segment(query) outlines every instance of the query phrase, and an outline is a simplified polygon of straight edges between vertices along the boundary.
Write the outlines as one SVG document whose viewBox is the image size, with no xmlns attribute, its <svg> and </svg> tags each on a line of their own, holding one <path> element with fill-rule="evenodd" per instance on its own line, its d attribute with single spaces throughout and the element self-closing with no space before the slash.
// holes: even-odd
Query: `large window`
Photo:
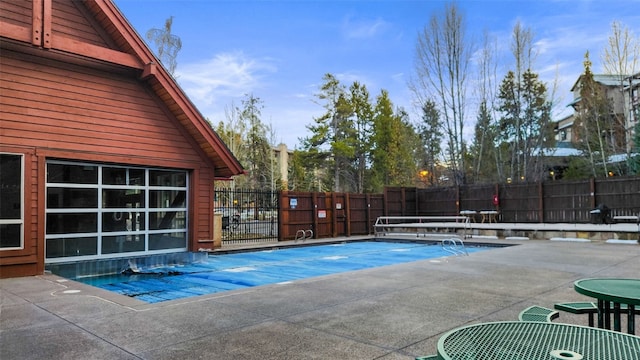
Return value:
<svg viewBox="0 0 640 360">
<path fill-rule="evenodd" d="M 23 168 L 23 155 L 14 154 L 0 153 L 0 250 L 8 250 L 21 249 L 24 247 L 23 238 L 24 227 L 23 220 L 23 193 L 24 189 Z"/>
<path fill-rule="evenodd" d="M 77 258 L 117 257 L 126 255 L 169 252 L 187 249 L 187 171 L 140 168 L 55 161 L 49 161 L 47 165 L 46 248 L 46 262 L 68 261 Z"/>
</svg>

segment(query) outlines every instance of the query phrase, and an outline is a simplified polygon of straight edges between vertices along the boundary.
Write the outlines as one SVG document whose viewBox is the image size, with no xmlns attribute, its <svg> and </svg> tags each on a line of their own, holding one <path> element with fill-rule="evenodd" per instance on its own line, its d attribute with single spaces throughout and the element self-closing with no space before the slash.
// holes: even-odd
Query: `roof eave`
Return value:
<svg viewBox="0 0 640 360">
<path fill-rule="evenodd" d="M 117 32 L 132 49 L 145 65 L 145 69 L 140 73 L 142 78 L 152 77 L 156 79 L 161 87 L 169 94 L 181 111 L 190 121 L 197 133 L 192 135 L 203 138 L 205 144 L 199 141 L 205 153 L 210 153 L 202 146 L 210 145 L 213 149 L 216 155 L 225 166 L 214 166 L 215 177 L 226 178 L 244 173 L 244 169 L 217 134 L 213 130 L 190 100 L 163 66 L 153 66 L 153 64 L 160 64 L 158 60 L 127 20 L 123 14 L 111 0 L 94 0 L 86 3 L 107 17 Z M 211 161 L 215 164 L 217 159 L 209 155 Z"/>
</svg>

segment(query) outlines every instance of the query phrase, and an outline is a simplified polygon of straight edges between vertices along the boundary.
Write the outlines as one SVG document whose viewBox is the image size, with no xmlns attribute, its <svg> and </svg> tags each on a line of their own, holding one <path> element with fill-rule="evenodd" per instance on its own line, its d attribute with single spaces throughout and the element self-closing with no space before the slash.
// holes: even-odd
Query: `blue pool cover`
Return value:
<svg viewBox="0 0 640 360">
<path fill-rule="evenodd" d="M 206 261 L 186 265 L 140 269 L 145 274 L 120 275 L 80 278 L 75 280 L 147 302 L 153 303 L 269 284 L 280 283 L 318 276 L 435 258 L 451 255 L 438 245 L 419 243 L 391 242 L 372 242 L 366 241 L 314 246 L 294 247 L 290 248 L 209 256 Z M 467 247 L 469 253 L 487 249 L 486 247 Z"/>
</svg>

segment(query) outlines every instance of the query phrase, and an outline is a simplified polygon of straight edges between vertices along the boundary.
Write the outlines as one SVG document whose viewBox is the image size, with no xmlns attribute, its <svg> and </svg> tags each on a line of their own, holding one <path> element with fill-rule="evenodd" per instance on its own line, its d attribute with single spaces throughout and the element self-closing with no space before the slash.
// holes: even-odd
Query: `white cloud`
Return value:
<svg viewBox="0 0 640 360">
<path fill-rule="evenodd" d="M 241 52 L 216 54 L 213 58 L 200 62 L 180 65 L 176 74 L 180 84 L 193 101 L 200 107 L 220 106 L 220 101 L 230 97 L 238 97 L 251 92 L 263 85 L 261 81 L 265 75 L 278 71 L 271 59 L 251 59 Z"/>
<path fill-rule="evenodd" d="M 380 18 L 378 18 L 371 20 L 356 20 L 350 17 L 349 17 L 344 20 L 343 25 L 343 31 L 347 39 L 364 39 L 373 37 L 382 32 L 390 25 L 387 22 Z"/>
</svg>

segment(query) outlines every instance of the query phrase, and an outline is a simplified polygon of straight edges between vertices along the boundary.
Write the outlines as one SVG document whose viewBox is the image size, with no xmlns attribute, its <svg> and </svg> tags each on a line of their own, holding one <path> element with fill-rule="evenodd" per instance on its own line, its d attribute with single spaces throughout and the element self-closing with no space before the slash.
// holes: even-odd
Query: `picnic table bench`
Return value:
<svg viewBox="0 0 640 360">
<path fill-rule="evenodd" d="M 491 223 L 497 223 L 499 212 L 495 210 L 482 210 L 478 211 L 474 210 L 462 210 L 459 212 L 460 216 L 465 216 L 469 217 L 469 221 L 476 222 L 476 215 L 480 215 L 481 224 L 486 222 Z"/>
<path fill-rule="evenodd" d="M 483 223 L 486 221 L 489 223 L 497 223 L 497 221 L 498 211 L 492 210 L 485 210 L 479 212 L 482 218 L 481 222 Z"/>
<path fill-rule="evenodd" d="M 628 221 L 638 223 L 640 223 L 640 216 L 636 215 L 617 215 L 612 217 L 615 222 L 625 221 Z"/>
<path fill-rule="evenodd" d="M 562 303 L 558 303 L 554 304 L 554 309 L 576 314 L 588 314 L 588 325 L 593 327 L 595 323 L 594 320 L 594 315 L 598 313 L 598 305 L 594 302 L 566 302 Z M 624 313 L 628 312 L 628 306 L 625 304 L 620 304 L 620 311 Z M 610 312 L 613 312 L 614 310 L 613 304 L 609 305 Z M 640 314 L 640 309 L 635 309 L 636 314 Z"/>
<path fill-rule="evenodd" d="M 539 306 L 535 305 L 527 308 L 522 311 L 519 315 L 519 320 L 522 321 L 550 322 L 555 319 L 559 317 L 559 312 L 554 310 Z"/>
</svg>

